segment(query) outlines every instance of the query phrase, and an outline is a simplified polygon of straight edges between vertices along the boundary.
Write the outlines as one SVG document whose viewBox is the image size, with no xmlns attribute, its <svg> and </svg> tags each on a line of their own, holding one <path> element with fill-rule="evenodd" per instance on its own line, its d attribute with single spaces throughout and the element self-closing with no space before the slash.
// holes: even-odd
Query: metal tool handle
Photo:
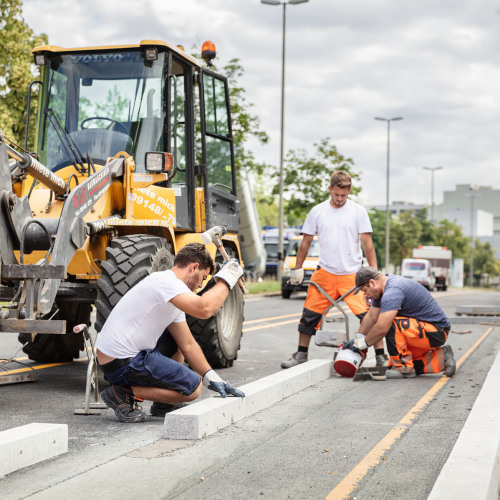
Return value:
<svg viewBox="0 0 500 500">
<path fill-rule="evenodd" d="M 222 256 L 223 256 L 224 262 L 228 262 L 230 259 L 224 247 L 220 241 L 221 244 L 218 247 L 219 250 Z M 242 278 L 238 279 L 238 284 L 244 295 L 250 293 L 244 284 Z"/>
</svg>

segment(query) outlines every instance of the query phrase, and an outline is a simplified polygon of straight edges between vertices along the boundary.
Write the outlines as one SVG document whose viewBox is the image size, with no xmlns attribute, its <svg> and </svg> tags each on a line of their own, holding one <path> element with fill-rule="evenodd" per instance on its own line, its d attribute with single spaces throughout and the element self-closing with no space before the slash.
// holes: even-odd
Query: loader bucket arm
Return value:
<svg viewBox="0 0 500 500">
<path fill-rule="evenodd" d="M 66 268 L 77 250 L 84 245 L 87 235 L 86 225 L 83 218 L 92 208 L 98 200 L 108 189 L 113 178 L 123 174 L 123 158 L 115 158 L 98 171 L 72 190 L 69 194 L 65 202 L 61 213 L 59 226 L 56 234 L 50 261 L 51 265 L 61 265 Z M 44 279 L 39 300 L 40 311 L 44 314 L 50 313 L 59 287 L 60 279 Z"/>
</svg>

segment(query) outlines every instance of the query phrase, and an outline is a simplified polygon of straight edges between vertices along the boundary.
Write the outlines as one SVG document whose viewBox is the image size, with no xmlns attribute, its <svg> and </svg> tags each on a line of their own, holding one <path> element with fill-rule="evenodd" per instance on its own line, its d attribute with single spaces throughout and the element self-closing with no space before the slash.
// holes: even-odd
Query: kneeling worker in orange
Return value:
<svg viewBox="0 0 500 500">
<path fill-rule="evenodd" d="M 450 327 L 450 322 L 431 294 L 420 284 L 409 279 L 393 275 L 383 275 L 374 267 L 364 267 L 357 272 L 355 280 L 356 286 L 355 294 L 361 291 L 373 299 L 371 307 L 361 322 L 359 330 L 365 337 L 352 340 L 344 344 L 343 349 L 362 350 L 378 342 L 385 337 L 390 358 L 386 376 L 391 379 L 413 378 L 420 374 L 444 372 L 449 378 L 455 373 L 456 364 L 451 346 L 445 345 Z"/>
</svg>

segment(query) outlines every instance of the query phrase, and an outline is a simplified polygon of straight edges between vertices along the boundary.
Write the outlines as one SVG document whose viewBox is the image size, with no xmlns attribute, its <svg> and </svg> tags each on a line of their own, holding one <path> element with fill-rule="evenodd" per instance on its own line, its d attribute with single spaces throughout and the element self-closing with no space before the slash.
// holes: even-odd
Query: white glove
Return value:
<svg viewBox="0 0 500 500">
<path fill-rule="evenodd" d="M 245 397 L 245 393 L 242 391 L 233 387 L 232 385 L 227 382 L 223 381 L 216 373 L 212 368 L 207 372 L 206 372 L 203 378 L 203 383 L 207 388 L 216 392 L 222 397 L 225 398 L 229 395 L 240 397 Z"/>
<path fill-rule="evenodd" d="M 353 344 L 356 348 L 360 350 L 364 350 L 368 348 L 368 347 L 365 340 L 365 337 L 364 334 L 362 338 L 357 338 L 355 339 Z"/>
<path fill-rule="evenodd" d="M 292 269 L 290 272 L 290 284 L 293 285 L 297 286 L 301 284 L 303 282 L 304 278 L 304 272 L 303 268 L 299 268 L 297 269 Z"/>
<path fill-rule="evenodd" d="M 222 266 L 221 270 L 217 273 L 216 273 L 214 277 L 216 281 L 221 279 L 226 283 L 230 290 L 231 290 L 238 281 L 244 274 L 243 270 L 236 259 L 232 258 Z"/>
<path fill-rule="evenodd" d="M 211 382 L 223 382 L 223 381 L 213 369 L 208 370 L 203 377 L 203 385 L 208 388 Z"/>
<path fill-rule="evenodd" d="M 359 352 L 367 349 L 368 347 L 366 343 L 364 336 L 363 338 L 356 338 L 344 343 L 342 346 L 342 350 L 349 349 L 355 352 Z"/>
</svg>

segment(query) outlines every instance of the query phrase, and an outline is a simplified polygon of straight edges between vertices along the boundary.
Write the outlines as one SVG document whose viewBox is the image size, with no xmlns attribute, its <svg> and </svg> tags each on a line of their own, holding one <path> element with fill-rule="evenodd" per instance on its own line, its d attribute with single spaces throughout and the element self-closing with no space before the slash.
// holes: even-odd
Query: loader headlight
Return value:
<svg viewBox="0 0 500 500">
<path fill-rule="evenodd" d="M 46 62 L 46 56 L 43 54 L 35 54 L 35 64 L 38 66 L 44 66 Z"/>
<path fill-rule="evenodd" d="M 163 152 L 147 152 L 145 156 L 145 170 L 152 173 L 156 173 L 171 172 L 173 163 L 173 158 L 171 153 Z"/>
</svg>

